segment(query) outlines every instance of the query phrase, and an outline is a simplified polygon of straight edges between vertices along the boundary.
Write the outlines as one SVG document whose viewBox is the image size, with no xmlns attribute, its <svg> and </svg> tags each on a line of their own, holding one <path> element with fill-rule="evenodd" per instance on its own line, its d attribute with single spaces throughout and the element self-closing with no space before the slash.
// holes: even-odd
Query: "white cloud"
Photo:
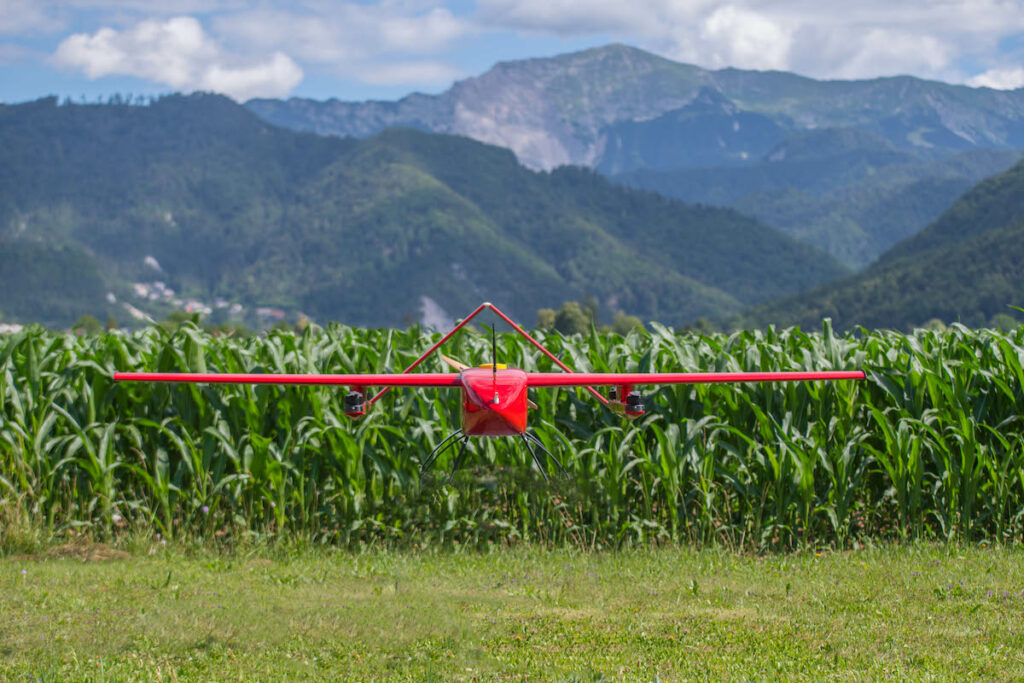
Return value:
<svg viewBox="0 0 1024 683">
<path fill-rule="evenodd" d="M 252 65 L 231 67 L 215 63 L 208 65 L 203 75 L 202 84 L 198 89 L 226 93 L 238 100 L 242 101 L 255 97 L 276 97 L 288 94 L 303 79 L 303 70 L 283 52 L 275 52 L 267 60 Z"/>
<path fill-rule="evenodd" d="M 367 83 L 387 85 L 427 86 L 444 85 L 462 74 L 461 70 L 447 63 L 423 57 L 446 51 L 472 30 L 472 25 L 443 8 L 425 8 L 412 4 L 385 0 L 377 4 L 362 4 L 350 2 L 309 3 L 300 11 L 261 9 L 217 16 L 212 27 L 225 42 L 266 50 L 284 50 L 307 63 L 325 67 L 331 72 Z"/>
<path fill-rule="evenodd" d="M 872 28 L 842 40 L 840 36 L 829 36 L 821 45 L 826 49 L 840 45 L 844 46 L 842 58 L 834 61 L 829 67 L 827 72 L 830 77 L 841 78 L 866 78 L 881 75 L 913 73 L 926 76 L 937 76 L 950 69 L 956 55 L 949 44 L 935 37 L 882 28 Z"/>
<path fill-rule="evenodd" d="M 195 18 L 184 16 L 161 21 L 146 20 L 122 32 L 105 26 L 93 34 L 74 34 L 60 43 L 54 56 L 55 64 L 80 69 L 91 79 L 109 75 L 128 75 L 150 80 L 183 90 L 209 90 L 223 93 L 240 100 L 256 97 L 275 97 L 285 95 L 302 80 L 303 71 L 290 57 L 279 51 L 257 59 L 245 59 L 228 54 L 204 31 L 202 25 Z"/>
<path fill-rule="evenodd" d="M 703 23 L 700 35 L 705 43 L 718 49 L 709 57 L 711 66 L 726 66 L 780 69 L 788 66 L 787 56 L 790 48 L 791 40 L 789 31 L 765 15 L 731 5 L 726 5 L 714 11 Z"/>
<path fill-rule="evenodd" d="M 384 47 L 407 52 L 431 53 L 446 48 L 466 32 L 466 25 L 447 9 L 436 8 L 422 15 L 410 16 L 392 16 L 380 19 L 379 28 Z M 370 20 L 378 18 L 370 16 Z"/>
<path fill-rule="evenodd" d="M 1024 67 L 1018 66 L 1017 67 L 999 68 L 988 70 L 968 80 L 966 84 L 977 87 L 987 87 L 995 89 L 1008 90 L 1020 88 L 1024 87 Z"/>
<path fill-rule="evenodd" d="M 217 16 L 213 25 L 218 34 L 230 40 L 243 41 L 260 46 L 284 49 L 309 61 L 329 63 L 388 54 L 430 54 L 445 50 L 470 30 L 472 26 L 443 8 L 433 8 L 425 13 L 389 2 L 371 5 L 347 3 L 328 3 L 317 11 L 304 10 L 300 12 L 264 9 Z"/>
<path fill-rule="evenodd" d="M 661 2 L 623 2 L 619 0 L 479 0 L 479 21 L 489 27 L 509 27 L 519 30 L 550 33 L 565 36 L 575 36 L 602 33 L 615 34 L 656 32 L 659 17 L 665 8 Z"/>
<path fill-rule="evenodd" d="M 255 49 L 271 50 L 283 49 L 305 61 L 317 63 L 340 62 L 351 59 L 360 50 L 347 37 L 344 32 L 339 33 L 333 24 L 315 15 L 301 15 L 275 10 L 259 10 L 215 17 L 212 23 L 214 31 L 223 39 L 231 43 L 248 45 Z"/>
</svg>

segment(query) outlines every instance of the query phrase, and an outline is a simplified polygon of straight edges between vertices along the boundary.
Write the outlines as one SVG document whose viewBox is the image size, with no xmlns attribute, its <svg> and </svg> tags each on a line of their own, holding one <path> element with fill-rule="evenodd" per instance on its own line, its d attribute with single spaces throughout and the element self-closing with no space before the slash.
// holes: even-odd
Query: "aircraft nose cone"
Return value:
<svg viewBox="0 0 1024 683">
<path fill-rule="evenodd" d="M 499 369 L 496 373 L 489 369 L 472 368 L 461 373 L 464 393 L 462 421 L 464 434 L 476 436 L 500 436 L 521 434 L 525 431 L 527 420 L 527 377 L 525 371 L 514 369 Z"/>
</svg>

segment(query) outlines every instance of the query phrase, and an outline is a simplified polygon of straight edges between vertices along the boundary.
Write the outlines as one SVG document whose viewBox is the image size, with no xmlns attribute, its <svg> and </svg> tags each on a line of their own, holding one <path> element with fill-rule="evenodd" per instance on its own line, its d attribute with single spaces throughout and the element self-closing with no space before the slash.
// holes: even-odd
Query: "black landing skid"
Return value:
<svg viewBox="0 0 1024 683">
<path fill-rule="evenodd" d="M 425 473 L 437 460 L 440 455 L 454 445 L 460 442 L 460 446 L 451 472 L 446 482 L 450 482 L 455 472 L 461 465 L 469 438 L 459 429 L 447 437 L 435 447 L 423 462 L 421 468 L 421 475 Z M 541 454 L 551 459 L 556 465 L 562 477 L 568 479 L 569 475 L 562 464 L 544 445 L 535 435 L 529 432 L 525 432 L 519 435 L 546 482 L 550 480 L 546 470 L 545 463 L 541 458 Z M 540 454 L 535 450 L 534 445 L 539 449 Z"/>
</svg>

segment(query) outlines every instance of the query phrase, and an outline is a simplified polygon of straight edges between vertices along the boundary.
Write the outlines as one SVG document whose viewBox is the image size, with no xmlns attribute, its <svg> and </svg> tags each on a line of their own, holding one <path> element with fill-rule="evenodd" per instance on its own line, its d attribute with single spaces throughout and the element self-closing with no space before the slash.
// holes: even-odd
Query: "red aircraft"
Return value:
<svg viewBox="0 0 1024 683">
<path fill-rule="evenodd" d="M 529 387 L 584 387 L 609 408 L 629 418 L 636 418 L 645 413 L 644 398 L 634 387 L 642 385 L 731 382 L 758 382 L 865 379 L 864 371 L 679 373 L 575 373 L 535 339 L 492 304 L 485 301 L 400 374 L 263 374 L 115 372 L 115 381 L 136 381 L 317 385 L 341 385 L 350 388 L 344 402 L 344 414 L 353 419 L 364 416 L 366 410 L 392 387 L 457 387 L 462 389 L 461 428 L 442 441 L 421 465 L 423 471 L 429 468 L 445 448 L 461 439 L 461 446 L 452 471 L 459 468 L 469 436 L 519 436 L 546 480 L 547 474 L 533 446 L 537 446 L 556 463 L 563 475 L 567 475 L 563 466 L 527 428 L 527 409 L 534 406 L 527 396 Z M 565 371 L 556 373 L 531 373 L 494 363 L 472 368 L 441 355 L 442 360 L 455 368 L 457 373 L 410 373 L 473 318 L 487 308 Z M 592 388 L 599 385 L 612 387 L 607 398 Z M 366 387 L 384 387 L 370 398 L 366 399 Z M 492 328 L 492 350 L 496 357 L 496 346 Z"/>
</svg>

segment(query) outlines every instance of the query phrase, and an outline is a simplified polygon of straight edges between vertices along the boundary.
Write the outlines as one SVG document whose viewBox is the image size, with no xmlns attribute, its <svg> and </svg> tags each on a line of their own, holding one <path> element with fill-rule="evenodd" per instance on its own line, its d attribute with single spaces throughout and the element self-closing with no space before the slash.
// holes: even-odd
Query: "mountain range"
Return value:
<svg viewBox="0 0 1024 683">
<path fill-rule="evenodd" d="M 512 150 L 524 165 L 538 170 L 573 164 L 592 168 L 621 182 L 689 201 L 737 209 L 828 252 L 852 268 L 862 268 L 895 243 L 921 230 L 970 186 L 1020 160 L 1024 139 L 1024 89 L 1001 91 L 902 77 L 852 81 L 820 81 L 789 73 L 706 69 L 676 62 L 621 44 L 559 56 L 500 63 L 484 74 L 463 80 L 439 95 L 412 94 L 400 100 L 359 102 L 257 99 L 245 103 L 250 110 L 275 125 L 328 135 L 364 137 L 394 126 L 462 135 Z"/>
<path fill-rule="evenodd" d="M 455 316 L 490 298 L 528 322 L 539 309 L 593 294 L 606 316 L 617 310 L 678 325 L 702 316 L 726 317 L 756 303 L 796 293 L 848 272 L 831 257 L 732 210 L 695 206 L 612 183 L 593 171 L 570 167 L 542 173 L 523 168 L 510 151 L 461 137 L 394 128 L 360 140 L 299 133 L 272 126 L 226 98 L 210 95 L 167 96 L 148 106 L 58 104 L 55 97 L 0 109 L 0 303 L 5 320 L 33 320 L 66 326 L 78 315 L 160 314 L 172 306 L 187 306 L 226 318 L 233 309 L 303 312 L 314 318 L 363 325 L 396 325 L 417 319 L 426 301 Z"/>
<path fill-rule="evenodd" d="M 180 308 L 259 325 L 299 314 L 363 325 L 399 325 L 431 315 L 450 318 L 490 298 L 526 321 L 538 310 L 593 295 L 606 319 L 618 310 L 675 325 L 706 316 L 739 324 L 815 324 L 828 314 L 840 325 L 911 327 L 935 318 L 986 325 L 1020 302 L 1019 232 L 1024 90 L 1001 92 L 899 77 L 864 81 L 817 81 L 786 73 L 699 69 L 619 45 L 556 57 L 504 63 L 439 95 L 411 95 L 397 102 L 249 101 L 244 107 L 216 95 L 166 96 L 146 106 L 58 104 L 56 98 L 0 107 L 0 317 L 66 326 L 81 314 L 158 317 Z"/>
<path fill-rule="evenodd" d="M 761 158 L 791 133 L 826 128 L 854 128 L 875 133 L 900 148 L 932 156 L 979 147 L 1024 148 L 1024 89 L 1001 91 L 902 77 L 852 81 L 820 81 L 785 72 L 730 69 L 712 70 L 675 62 L 626 45 L 612 45 L 559 56 L 499 63 L 484 74 L 458 82 L 439 95 L 412 94 L 396 102 L 360 102 L 254 99 L 245 105 L 262 118 L 284 127 L 331 135 L 365 137 L 394 126 L 462 135 L 513 150 L 521 162 L 531 168 L 550 169 L 563 165 L 583 165 L 613 174 L 643 168 L 708 166 Z M 694 150 L 694 139 L 707 145 Z"/>
</svg>

